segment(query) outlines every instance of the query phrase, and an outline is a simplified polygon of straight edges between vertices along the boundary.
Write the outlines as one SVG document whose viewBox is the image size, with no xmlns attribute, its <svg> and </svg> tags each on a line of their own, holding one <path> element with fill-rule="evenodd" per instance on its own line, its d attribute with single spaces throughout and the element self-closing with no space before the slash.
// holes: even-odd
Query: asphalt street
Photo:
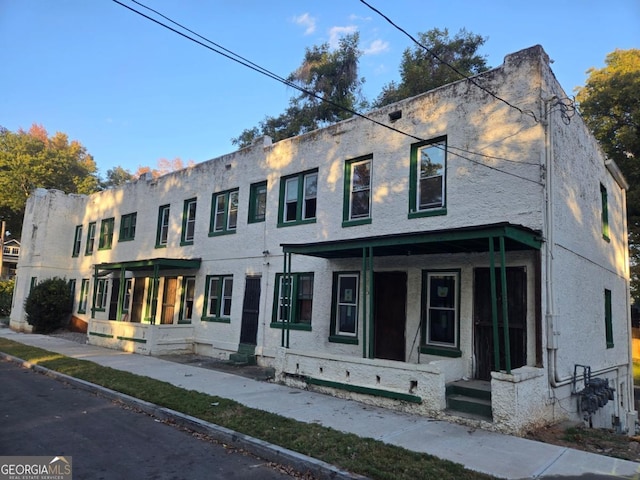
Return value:
<svg viewBox="0 0 640 480">
<path fill-rule="evenodd" d="M 24 455 L 72 457 L 74 479 L 105 480 L 131 478 L 168 480 L 189 479 L 283 479 L 291 477 L 260 459 L 159 421 L 149 416 L 88 392 L 9 362 L 0 360 L 0 456 Z"/>
</svg>

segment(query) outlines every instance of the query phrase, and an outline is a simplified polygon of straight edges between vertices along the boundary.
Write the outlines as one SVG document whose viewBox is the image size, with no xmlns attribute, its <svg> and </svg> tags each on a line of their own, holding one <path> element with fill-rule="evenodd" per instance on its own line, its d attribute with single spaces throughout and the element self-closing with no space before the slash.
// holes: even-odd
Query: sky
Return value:
<svg viewBox="0 0 640 480">
<path fill-rule="evenodd" d="M 277 116 L 285 110 L 296 91 L 167 30 L 111 0 L 0 0 L 0 125 L 14 132 L 39 123 L 52 135 L 59 131 L 80 142 L 96 160 L 100 175 L 117 165 L 133 172 L 140 166 L 156 167 L 159 159 L 201 162 L 235 151 L 231 139 L 269 116 Z M 552 70 L 568 95 L 586 82 L 588 68 L 604 68 L 606 55 L 616 49 L 640 48 L 640 0 L 486 0 L 366 0 L 413 36 L 435 28 L 448 29 L 452 37 L 462 28 L 488 38 L 480 50 L 491 67 L 502 65 L 505 55 L 540 43 L 553 61 Z M 305 49 L 325 43 L 335 45 L 342 34 L 360 32 L 360 76 L 365 78 L 363 94 L 373 101 L 387 83 L 399 80 L 399 65 L 403 50 L 415 47 L 411 40 L 359 0 L 139 0 L 140 2 L 223 47 L 284 78 L 294 71 L 304 58 Z M 167 22 L 131 0 L 117 1 Z"/>
</svg>

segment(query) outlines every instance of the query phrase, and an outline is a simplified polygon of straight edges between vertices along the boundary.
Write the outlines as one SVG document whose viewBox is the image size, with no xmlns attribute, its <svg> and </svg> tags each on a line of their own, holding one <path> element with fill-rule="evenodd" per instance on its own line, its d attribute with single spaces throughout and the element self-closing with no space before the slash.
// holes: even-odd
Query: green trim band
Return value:
<svg viewBox="0 0 640 480">
<path fill-rule="evenodd" d="M 138 343 L 147 343 L 147 340 L 145 339 L 139 339 L 130 337 L 118 336 L 117 337 L 118 340 L 130 341 Z"/>
<path fill-rule="evenodd" d="M 107 334 L 96 332 L 89 332 L 89 336 L 90 335 L 107 338 L 113 338 L 115 337 L 111 334 Z"/>
<path fill-rule="evenodd" d="M 328 339 L 330 343 L 331 342 L 334 343 L 349 344 L 358 345 L 359 341 L 357 337 L 351 337 L 336 335 L 330 335 Z"/>
<path fill-rule="evenodd" d="M 310 384 L 327 387 L 340 389 L 352 392 L 406 401 L 412 403 L 416 403 L 421 404 L 423 399 L 419 396 L 386 390 L 343 383 L 319 379 L 306 376 L 305 381 Z"/>
<path fill-rule="evenodd" d="M 293 330 L 310 331 L 312 330 L 311 324 L 294 323 L 276 322 L 270 322 L 270 328 L 287 329 Z"/>
<path fill-rule="evenodd" d="M 420 345 L 420 353 L 454 358 L 458 358 L 462 356 L 461 350 L 454 348 L 439 347 Z"/>
<path fill-rule="evenodd" d="M 208 317 L 203 317 L 202 316 L 201 321 L 206 322 L 219 323 L 230 324 L 232 319 L 228 318 Z"/>
</svg>

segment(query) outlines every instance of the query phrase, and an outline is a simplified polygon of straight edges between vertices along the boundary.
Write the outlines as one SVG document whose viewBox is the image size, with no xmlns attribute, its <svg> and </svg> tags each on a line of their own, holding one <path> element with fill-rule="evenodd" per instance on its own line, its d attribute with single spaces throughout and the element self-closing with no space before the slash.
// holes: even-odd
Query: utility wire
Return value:
<svg viewBox="0 0 640 480">
<path fill-rule="evenodd" d="M 423 49 L 441 63 L 448 67 L 463 78 L 471 82 L 473 85 L 487 93 L 495 99 L 504 103 L 508 106 L 516 110 L 520 113 L 532 117 L 537 124 L 538 121 L 534 113 L 530 111 L 525 111 L 502 98 L 478 83 L 471 77 L 459 71 L 458 69 L 441 58 L 434 52 L 415 38 L 404 29 L 396 24 L 387 16 L 364 0 L 359 1 L 383 18 L 395 28 L 404 34 L 409 38 L 417 45 Z"/>
<path fill-rule="evenodd" d="M 353 115 L 420 142 L 427 140 L 403 131 L 336 103 L 304 88 L 243 57 L 184 26 L 168 17 L 136 0 L 130 0 L 134 3 L 152 12 L 213 46 L 208 45 L 199 40 L 188 35 L 118 0 L 111 0 L 121 6 L 205 48 L 221 55 L 226 58 L 308 95 L 321 101 L 326 102 Z M 448 150 L 451 154 L 478 165 L 537 184 L 537 181 L 478 162 L 458 153 Z M 455 149 L 467 153 L 492 159 L 508 161 L 516 163 L 529 163 L 527 162 L 518 162 L 509 159 L 491 156 L 477 152 L 473 152 L 449 145 L 446 147 L 450 149 Z M 519 108 L 513 106 L 504 100 L 499 99 L 524 113 Z M 478 85 L 481 88 L 495 97 L 491 92 Z"/>
</svg>

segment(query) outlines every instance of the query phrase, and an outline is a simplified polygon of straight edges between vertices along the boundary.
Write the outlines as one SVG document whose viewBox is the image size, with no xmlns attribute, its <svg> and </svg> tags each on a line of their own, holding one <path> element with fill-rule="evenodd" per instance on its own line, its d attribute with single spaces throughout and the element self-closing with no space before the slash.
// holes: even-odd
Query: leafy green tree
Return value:
<svg viewBox="0 0 640 480">
<path fill-rule="evenodd" d="M 286 111 L 277 117 L 267 117 L 256 127 L 246 129 L 237 137 L 232 139 L 232 143 L 242 148 L 250 145 L 258 137 L 268 135 L 276 141 L 302 134 L 353 116 L 351 112 L 366 106 L 366 101 L 362 98 L 361 88 L 364 80 L 358 77 L 358 64 L 361 53 L 359 49 L 359 35 L 355 33 L 341 38 L 338 49 L 331 51 L 327 43 L 307 49 L 301 66 L 286 79 L 301 88 L 302 94 L 292 98 Z"/>
<path fill-rule="evenodd" d="M 605 60 L 606 66 L 600 69 L 591 68 L 587 71 L 588 77 L 585 86 L 577 88 L 577 98 L 580 111 L 585 121 L 600 143 L 606 155 L 617 163 L 629 183 L 627 194 L 627 216 L 629 235 L 631 266 L 631 282 L 633 299 L 640 303 L 640 48 L 627 50 L 616 50 L 608 54 Z"/>
<path fill-rule="evenodd" d="M 101 188 L 105 189 L 119 186 L 131 181 L 134 180 L 134 176 L 127 170 L 120 166 L 115 167 L 107 170 L 106 175 L 106 179 L 101 182 Z"/>
<path fill-rule="evenodd" d="M 71 291 L 69 284 L 66 280 L 58 277 L 54 277 L 42 281 L 33 287 L 30 292 L 25 301 L 24 307 L 28 323 L 33 326 L 36 333 L 49 333 L 67 325 L 72 308 Z"/>
<path fill-rule="evenodd" d="M 461 29 L 454 37 L 450 39 L 448 29 L 442 29 L 435 28 L 418 34 L 417 39 L 420 44 L 427 47 L 429 51 L 417 45 L 404 51 L 400 67 L 401 81 L 397 83 L 393 81 L 385 86 L 373 106 L 380 107 L 405 99 L 438 87 L 487 70 L 486 58 L 478 53 L 479 48 L 485 43 L 486 38 Z"/>
<path fill-rule="evenodd" d="M 59 132 L 50 137 L 42 126 L 34 124 L 29 131 L 20 130 L 14 133 L 0 126 L 0 201 L 0 216 L 7 221 L 7 227 L 15 236 L 19 237 L 27 198 L 33 189 L 38 187 L 61 190 L 70 193 L 88 194 L 97 191 L 99 187 L 99 180 L 96 173 L 97 168 L 93 158 L 79 142 L 69 140 L 66 134 Z"/>
<path fill-rule="evenodd" d="M 10 313 L 11 309 L 13 293 L 15 284 L 14 280 L 5 280 L 0 282 L 0 317 L 8 317 Z"/>
</svg>

